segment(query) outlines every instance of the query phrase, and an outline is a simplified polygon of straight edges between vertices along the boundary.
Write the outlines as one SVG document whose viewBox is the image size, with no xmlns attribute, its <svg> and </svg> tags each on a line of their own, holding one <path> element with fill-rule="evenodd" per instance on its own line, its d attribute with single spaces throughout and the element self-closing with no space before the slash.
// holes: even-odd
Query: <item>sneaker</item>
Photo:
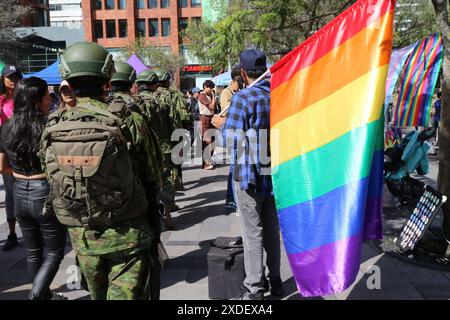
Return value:
<svg viewBox="0 0 450 320">
<path fill-rule="evenodd" d="M 256 294 L 252 294 L 244 287 L 241 288 L 241 293 L 237 296 L 231 299 L 232 300 L 263 300 L 263 298 L 264 298 L 262 293 Z"/>
<path fill-rule="evenodd" d="M 10 234 L 5 242 L 3 249 L 3 251 L 9 251 L 15 248 L 18 244 L 17 235 L 15 234 Z"/>
<path fill-rule="evenodd" d="M 61 293 L 52 293 L 52 296 L 50 300 L 68 300 L 68 298 Z"/>
<path fill-rule="evenodd" d="M 205 165 L 204 169 L 207 170 L 213 170 L 214 169 L 214 165 L 212 164 L 208 164 L 210 165 Z"/>
<path fill-rule="evenodd" d="M 231 209 L 236 210 L 237 208 L 237 206 L 235 202 L 231 201 L 227 201 L 225 204 L 225 208 L 227 209 Z"/>
<path fill-rule="evenodd" d="M 270 292 L 272 296 L 274 296 L 279 297 L 284 296 L 284 290 L 281 279 L 276 279 L 272 280 L 271 278 L 270 283 Z"/>
</svg>

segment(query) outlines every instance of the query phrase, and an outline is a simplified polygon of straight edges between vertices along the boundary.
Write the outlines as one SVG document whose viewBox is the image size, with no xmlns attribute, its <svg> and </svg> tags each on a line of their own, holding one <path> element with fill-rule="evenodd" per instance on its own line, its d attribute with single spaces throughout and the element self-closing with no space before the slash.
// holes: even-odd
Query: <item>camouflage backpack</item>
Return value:
<svg viewBox="0 0 450 320">
<path fill-rule="evenodd" d="M 82 226 L 86 228 L 113 227 L 123 222 L 144 216 L 147 211 L 148 203 L 141 182 L 133 171 L 130 153 L 132 146 L 130 133 L 123 121 L 123 116 L 127 112 L 125 104 L 111 104 L 106 111 L 100 102 L 94 100 L 88 101 L 81 99 L 76 107 L 69 111 L 61 111 L 50 116 L 48 125 L 43 132 L 40 155 L 42 161 L 46 167 L 47 177 L 50 183 L 50 194 L 49 198 L 60 222 L 68 226 Z"/>
</svg>

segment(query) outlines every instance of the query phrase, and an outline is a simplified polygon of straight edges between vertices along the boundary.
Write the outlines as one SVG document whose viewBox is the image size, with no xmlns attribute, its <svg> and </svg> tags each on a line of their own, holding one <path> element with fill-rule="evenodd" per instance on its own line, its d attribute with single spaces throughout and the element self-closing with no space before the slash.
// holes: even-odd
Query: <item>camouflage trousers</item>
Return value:
<svg viewBox="0 0 450 320">
<path fill-rule="evenodd" d="M 77 255 L 77 261 L 81 272 L 82 280 L 86 284 L 92 300 L 148 300 L 150 297 L 150 271 L 152 267 L 152 262 L 150 249 L 147 249 L 131 255 L 126 252 L 118 252 L 102 255 L 85 256 L 81 255 Z"/>
<path fill-rule="evenodd" d="M 174 201 L 175 197 L 177 181 L 179 178 L 179 174 L 177 166 L 172 162 L 171 158 L 171 154 L 168 153 L 164 154 L 163 177 L 163 182 L 162 191 L 166 197 L 170 198 L 171 201 Z"/>
</svg>

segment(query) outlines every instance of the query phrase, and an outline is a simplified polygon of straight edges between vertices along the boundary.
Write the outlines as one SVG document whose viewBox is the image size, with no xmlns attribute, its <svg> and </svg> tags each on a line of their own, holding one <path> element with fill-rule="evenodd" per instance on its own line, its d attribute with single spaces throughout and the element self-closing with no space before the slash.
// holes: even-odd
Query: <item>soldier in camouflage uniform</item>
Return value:
<svg viewBox="0 0 450 320">
<path fill-rule="evenodd" d="M 158 86 L 159 77 L 152 71 L 146 70 L 137 76 L 136 82 L 139 88 L 139 96 L 145 101 L 147 112 L 151 118 L 150 122 L 159 139 L 164 154 L 163 185 L 161 195 L 161 200 L 164 206 L 163 220 L 166 226 L 170 230 L 175 229 L 175 225 L 171 216 L 171 212 L 176 207 L 175 202 L 175 192 L 176 194 L 175 181 L 176 176 L 172 173 L 177 170 L 171 159 L 172 147 L 171 136 L 174 130 L 183 127 L 178 113 L 172 105 L 169 91 Z"/>
<path fill-rule="evenodd" d="M 187 145 L 190 138 L 189 130 L 191 130 L 193 126 L 194 122 L 189 110 L 187 102 L 182 92 L 175 87 L 171 86 L 172 76 L 168 71 L 164 70 L 157 70 L 156 72 L 159 78 L 159 86 L 168 90 L 171 98 L 171 102 L 175 109 L 182 124 L 183 128 L 187 130 L 185 140 Z M 177 165 L 177 171 L 172 173 L 174 177 L 176 186 L 178 190 L 183 190 L 182 169 L 181 163 L 180 165 Z M 184 156 L 181 152 L 179 156 Z"/>
<path fill-rule="evenodd" d="M 153 198 L 146 199 L 146 191 L 157 193 L 159 189 L 158 181 L 159 171 L 153 159 L 158 152 L 156 145 L 149 143 L 151 136 L 147 123 L 143 117 L 119 103 L 106 104 L 104 88 L 115 71 L 112 56 L 101 46 L 95 43 L 81 42 L 68 47 L 62 56 L 59 68 L 63 78 L 68 81 L 77 99 L 77 105 L 69 111 L 59 111 L 57 115 L 50 116 L 48 125 L 44 132 L 40 154 L 45 171 L 52 187 L 48 202 L 51 202 L 59 220 L 68 227 L 72 244 L 81 273 L 82 279 L 94 300 L 112 299 L 149 299 L 151 287 L 151 269 L 157 260 L 153 247 L 159 235 L 155 221 L 160 221 L 157 206 Z M 93 207 L 88 206 L 87 212 L 82 201 L 92 202 L 99 186 L 91 185 L 90 190 L 82 175 L 80 180 L 75 172 L 75 184 L 67 187 L 74 192 L 61 195 L 61 183 L 56 179 L 55 170 L 67 174 L 68 169 L 77 171 L 78 164 L 64 165 L 72 160 L 77 163 L 76 156 L 66 156 L 59 159 L 56 165 L 52 153 L 59 149 L 52 139 L 46 140 L 47 134 L 58 128 L 65 128 L 69 136 L 71 130 L 76 134 L 83 133 L 81 129 L 67 130 L 68 123 L 79 125 L 76 120 L 91 117 L 102 119 L 123 119 L 120 129 L 127 138 L 128 155 L 122 150 L 124 156 L 131 160 L 131 177 L 125 179 L 133 182 L 132 189 L 133 198 L 127 201 L 122 211 L 113 206 L 115 198 L 111 197 Z M 71 196 L 80 200 L 80 216 L 70 207 L 61 206 L 61 200 L 69 201 Z M 112 178 L 104 175 L 98 177 L 99 181 L 105 180 L 106 191 Z M 100 205 L 106 205 L 111 204 L 110 209 L 101 209 Z M 81 171 L 83 176 L 90 167 L 88 166 Z M 102 158 L 100 165 L 107 162 L 108 158 Z M 64 182 L 70 180 L 66 174 Z M 81 198 L 75 196 L 85 193 Z M 131 201 L 135 197 L 140 201 Z M 109 213 L 103 216 L 102 212 Z M 77 157 L 84 159 L 89 157 Z"/>
</svg>

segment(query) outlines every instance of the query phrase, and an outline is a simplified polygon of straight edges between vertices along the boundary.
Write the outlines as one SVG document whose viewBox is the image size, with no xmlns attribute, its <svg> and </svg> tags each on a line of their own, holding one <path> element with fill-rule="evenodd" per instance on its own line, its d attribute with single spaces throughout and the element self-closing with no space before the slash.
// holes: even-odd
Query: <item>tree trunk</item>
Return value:
<svg viewBox="0 0 450 320">
<path fill-rule="evenodd" d="M 439 162 L 438 185 L 439 191 L 449 198 L 447 202 L 443 207 L 444 219 L 444 230 L 447 240 L 450 240 L 450 37 L 450 30 L 448 20 L 448 0 L 432 0 L 432 2 L 436 12 L 437 24 L 444 41 L 444 53 L 442 91 L 442 102 L 441 117 L 439 133 Z"/>
</svg>

